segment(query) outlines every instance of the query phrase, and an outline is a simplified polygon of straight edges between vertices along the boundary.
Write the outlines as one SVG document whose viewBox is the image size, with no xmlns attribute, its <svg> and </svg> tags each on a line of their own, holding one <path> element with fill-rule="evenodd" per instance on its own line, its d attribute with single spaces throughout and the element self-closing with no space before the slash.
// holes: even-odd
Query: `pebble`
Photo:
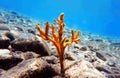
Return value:
<svg viewBox="0 0 120 78">
<path fill-rule="evenodd" d="M 89 45 L 90 46 L 88 46 L 91 51 L 98 51 L 100 49 L 98 47 Z"/>
<path fill-rule="evenodd" d="M 115 67 L 116 66 L 115 62 L 108 62 L 107 64 L 110 66 Z"/>
<path fill-rule="evenodd" d="M 87 47 L 85 46 L 84 46 L 79 49 L 82 51 L 87 51 Z"/>
<path fill-rule="evenodd" d="M 79 49 L 80 47 L 80 45 L 76 44 L 74 44 L 74 48 Z"/>
</svg>

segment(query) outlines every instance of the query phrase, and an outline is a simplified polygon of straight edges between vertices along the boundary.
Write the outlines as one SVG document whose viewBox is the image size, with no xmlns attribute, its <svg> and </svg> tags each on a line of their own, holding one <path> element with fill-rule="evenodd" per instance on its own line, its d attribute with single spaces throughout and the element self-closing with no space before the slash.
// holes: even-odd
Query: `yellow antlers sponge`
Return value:
<svg viewBox="0 0 120 78">
<path fill-rule="evenodd" d="M 39 32 L 41 37 L 45 40 L 50 40 L 56 47 L 59 55 L 61 70 L 61 74 L 64 75 L 64 52 L 65 48 L 73 42 L 78 43 L 80 39 L 81 38 L 78 38 L 80 31 L 77 31 L 75 35 L 73 29 L 71 32 L 72 36 L 70 40 L 67 42 L 66 41 L 67 36 L 66 38 L 66 36 L 62 37 L 62 36 L 64 32 L 64 25 L 65 27 L 64 20 L 64 14 L 63 13 L 58 17 L 58 21 L 55 20 L 56 24 L 57 24 L 59 25 L 58 29 L 58 33 L 55 33 L 55 28 L 53 23 L 52 26 L 52 36 L 54 37 L 52 37 L 48 35 L 49 29 L 50 27 L 49 22 L 46 22 L 46 26 L 45 31 L 42 30 L 38 24 L 36 24 L 36 27 Z"/>
</svg>

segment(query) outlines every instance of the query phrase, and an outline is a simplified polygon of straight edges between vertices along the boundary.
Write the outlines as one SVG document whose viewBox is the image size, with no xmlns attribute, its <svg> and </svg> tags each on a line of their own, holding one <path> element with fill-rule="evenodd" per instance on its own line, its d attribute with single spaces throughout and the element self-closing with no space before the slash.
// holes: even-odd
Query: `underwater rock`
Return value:
<svg viewBox="0 0 120 78">
<path fill-rule="evenodd" d="M 13 33 L 9 32 L 4 32 L 4 35 L 10 39 L 10 41 L 16 40 L 15 39 L 15 37 Z"/>
<path fill-rule="evenodd" d="M 120 74 L 107 74 L 107 76 L 105 77 L 110 78 L 120 78 Z"/>
<path fill-rule="evenodd" d="M 1 38 L 0 36 L 0 49 L 4 49 L 8 48 L 8 47 L 10 44 L 10 39 L 6 37 L 2 36 Z"/>
<path fill-rule="evenodd" d="M 97 60 L 96 55 L 96 53 L 95 52 L 87 51 L 83 54 L 85 58 L 84 59 L 92 63 L 96 61 Z"/>
<path fill-rule="evenodd" d="M 0 49 L 0 58 L 8 58 L 12 57 L 11 52 L 7 49 Z"/>
<path fill-rule="evenodd" d="M 26 60 L 34 58 L 38 58 L 39 56 L 40 55 L 33 52 L 27 52 L 25 53 L 21 53 L 21 58 L 25 60 Z"/>
<path fill-rule="evenodd" d="M 12 30 L 8 33 L 12 36 L 13 36 L 18 39 L 19 38 L 26 38 L 26 35 L 25 37 L 26 33 L 19 32 L 19 31 Z M 31 37 L 31 36 L 30 35 L 30 37 Z"/>
<path fill-rule="evenodd" d="M 2 16 L 2 13 L 0 11 L 0 16 Z"/>
<path fill-rule="evenodd" d="M 23 31 L 24 30 L 20 27 L 16 26 L 15 29 L 15 30 L 19 31 Z"/>
<path fill-rule="evenodd" d="M 8 28 L 9 24 L 0 24 L 0 30 L 3 30 L 10 31 L 9 26 Z"/>
<path fill-rule="evenodd" d="M 9 50 L 5 49 L 0 49 L 0 68 L 6 70 L 7 70 L 18 64 L 18 63 L 22 61 L 22 59 L 14 56 L 12 54 Z"/>
<path fill-rule="evenodd" d="M 96 59 L 92 64 L 95 68 L 100 67 L 101 67 L 104 66 L 102 67 L 106 66 L 106 62 L 104 62 L 104 61 L 100 59 Z"/>
<path fill-rule="evenodd" d="M 18 21 L 20 24 L 23 24 L 28 23 L 24 20 L 26 19 L 21 18 L 20 17 Z"/>
<path fill-rule="evenodd" d="M 53 56 L 45 56 L 41 58 L 43 59 L 49 63 L 50 64 L 56 64 L 60 61 L 59 60 L 57 57 Z"/>
<path fill-rule="evenodd" d="M 111 43 L 109 47 L 111 50 L 116 51 L 120 51 L 120 43 L 118 42 L 114 43 Z"/>
<path fill-rule="evenodd" d="M 7 22 L 5 21 L 4 20 L 0 18 L 0 24 L 5 24 Z"/>
<path fill-rule="evenodd" d="M 25 52 L 20 51 L 16 51 L 13 53 L 13 57 L 14 56 L 21 58 L 21 59 L 26 60 L 34 58 L 37 58 L 41 55 L 34 53 L 36 52 L 29 52 L 31 51 Z"/>
<path fill-rule="evenodd" d="M 65 59 L 70 60 L 77 60 L 77 59 L 74 54 L 75 53 L 69 52 L 65 52 Z"/>
<path fill-rule="evenodd" d="M 98 70 L 104 72 L 105 74 L 104 75 L 108 78 L 120 78 L 120 69 L 116 67 L 112 67 L 104 66 L 100 66 L 102 67 L 97 67 Z"/>
<path fill-rule="evenodd" d="M 95 39 L 95 41 L 100 42 L 104 42 L 103 39 Z"/>
<path fill-rule="evenodd" d="M 57 57 L 58 57 L 58 54 L 56 49 L 51 49 L 50 53 L 51 51 L 51 55 L 53 55 Z"/>
<path fill-rule="evenodd" d="M 14 16 L 19 15 L 14 11 L 9 12 L 14 15 Z"/>
<path fill-rule="evenodd" d="M 98 51 L 99 49 L 99 47 L 89 45 L 88 48 L 92 51 Z"/>
<path fill-rule="evenodd" d="M 76 44 L 73 43 L 74 47 L 74 48 L 79 49 L 80 49 L 80 45 Z"/>
<path fill-rule="evenodd" d="M 1 76 L 0 77 L 1 78 L 15 78 L 13 77 L 18 78 L 51 78 L 56 75 L 56 71 L 55 73 L 54 71 L 47 62 L 39 58 L 32 58 L 34 59 L 24 60 L 24 61 L 20 63 L 16 66 L 10 69 L 4 74 Z"/>
<path fill-rule="evenodd" d="M 111 43 L 110 46 L 119 47 L 120 47 L 120 43 Z"/>
<path fill-rule="evenodd" d="M 102 60 L 105 61 L 107 60 L 104 55 L 99 52 L 96 52 L 96 56 Z"/>
<path fill-rule="evenodd" d="M 35 32 L 31 29 L 27 29 L 28 33 L 34 34 L 35 36 Z"/>
<path fill-rule="evenodd" d="M 107 78 L 105 76 L 101 74 L 98 70 L 96 70 L 92 64 L 87 61 L 83 60 L 82 60 L 78 62 L 76 62 L 67 69 L 66 68 L 65 75 L 66 76 L 68 77 L 66 78 Z"/>
<path fill-rule="evenodd" d="M 2 69 L 0 69 L 0 76 L 4 74 L 5 72 L 6 74 L 6 71 Z"/>
<path fill-rule="evenodd" d="M 79 49 L 82 51 L 87 51 L 87 47 L 85 46 L 83 46 Z"/>
<path fill-rule="evenodd" d="M 8 58 L 4 59 L 0 58 L 0 68 L 5 69 L 3 70 L 7 70 L 15 66 L 20 62 L 23 60 L 20 58 L 14 57 L 10 57 L 12 58 Z"/>
<path fill-rule="evenodd" d="M 27 39 L 17 39 L 11 42 L 11 46 L 14 50 L 26 52 L 27 51 L 32 51 L 36 53 L 41 55 L 42 56 L 48 56 L 50 51 L 48 46 L 47 43 L 44 42 L 44 41 L 33 38 L 29 39 L 31 38 Z"/>
<path fill-rule="evenodd" d="M 51 78 L 64 78 L 60 76 L 61 75 L 57 75 Z"/>
<path fill-rule="evenodd" d="M 115 67 L 116 66 L 115 62 L 108 62 L 107 64 L 112 67 Z"/>
<path fill-rule="evenodd" d="M 15 22 L 17 21 L 13 19 L 9 19 L 9 23 Z"/>
<path fill-rule="evenodd" d="M 26 22 L 31 23 L 32 23 L 32 20 L 30 19 L 26 19 Z"/>
</svg>

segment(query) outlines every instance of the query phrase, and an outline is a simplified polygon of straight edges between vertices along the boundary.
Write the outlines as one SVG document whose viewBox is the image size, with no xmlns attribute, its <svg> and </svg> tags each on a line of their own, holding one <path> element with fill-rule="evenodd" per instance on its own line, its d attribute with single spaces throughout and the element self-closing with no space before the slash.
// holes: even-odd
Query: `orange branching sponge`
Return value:
<svg viewBox="0 0 120 78">
<path fill-rule="evenodd" d="M 53 23 L 52 26 L 52 36 L 54 37 L 52 37 L 48 35 L 50 26 L 48 22 L 46 22 L 46 26 L 45 31 L 42 30 L 38 24 L 36 24 L 36 27 L 39 32 L 41 36 L 44 40 L 50 40 L 56 47 L 59 55 L 61 70 L 61 74 L 64 74 L 64 52 L 65 48 L 73 42 L 78 43 L 80 39 L 81 38 L 78 38 L 80 31 L 77 31 L 75 35 L 73 29 L 71 32 L 72 36 L 70 40 L 67 42 L 66 41 L 67 37 L 66 36 L 62 37 L 62 36 L 64 32 L 64 25 L 65 27 L 64 20 L 64 14 L 62 13 L 59 17 L 57 22 L 55 19 L 56 24 L 60 25 L 59 26 L 58 29 L 58 33 L 55 32 L 55 28 Z"/>
</svg>

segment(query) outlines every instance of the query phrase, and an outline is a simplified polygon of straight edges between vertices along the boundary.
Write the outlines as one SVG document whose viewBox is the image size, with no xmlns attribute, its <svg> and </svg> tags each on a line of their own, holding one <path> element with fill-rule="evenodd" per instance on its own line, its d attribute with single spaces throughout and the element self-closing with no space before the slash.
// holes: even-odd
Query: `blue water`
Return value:
<svg viewBox="0 0 120 78">
<path fill-rule="evenodd" d="M 65 21 L 66 25 L 72 28 L 81 29 L 79 30 L 86 31 L 101 35 L 115 37 L 120 37 L 120 0 L 0 0 L 0 7 L 5 9 L 12 10 L 16 11 L 22 14 L 33 18 L 36 19 L 53 22 L 53 19 L 58 17 L 58 15 L 62 12 L 64 12 L 65 16 Z"/>
</svg>

